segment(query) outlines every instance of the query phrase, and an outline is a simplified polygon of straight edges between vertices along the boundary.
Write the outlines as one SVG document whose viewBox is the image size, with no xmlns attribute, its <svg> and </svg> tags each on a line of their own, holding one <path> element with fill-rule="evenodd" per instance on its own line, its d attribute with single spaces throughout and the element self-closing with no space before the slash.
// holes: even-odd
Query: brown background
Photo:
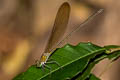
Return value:
<svg viewBox="0 0 120 80">
<path fill-rule="evenodd" d="M 42 52 L 43 52 L 51 30 L 53 26 L 55 17 L 58 9 L 63 2 L 69 2 L 71 6 L 71 12 L 67 30 L 64 36 L 64 37 L 71 31 L 77 27 L 77 25 L 84 21 L 88 17 L 97 10 L 101 8 L 105 8 L 104 13 L 103 13 L 99 15 L 82 28 L 75 33 L 68 39 L 66 43 L 69 43 L 75 45 L 79 43 L 80 42 L 85 42 L 90 41 L 101 46 L 112 44 L 116 44 L 118 45 L 120 44 L 120 40 L 119 36 L 120 32 L 119 29 L 120 29 L 119 25 L 120 15 L 120 1 L 118 0 L 83 0 L 33 0 L 0 0 L 0 80 L 11 80 L 14 76 L 23 71 L 27 69 L 30 65 L 35 63 L 35 60 L 39 59 Z M 118 59 L 107 72 L 105 72 L 101 77 L 102 80 L 118 80 L 120 79 L 119 74 L 120 69 L 119 68 L 120 64 Z M 110 63 L 108 60 L 103 60 L 100 64 L 99 63 L 93 71 L 97 76 L 98 76 L 107 64 Z"/>
</svg>

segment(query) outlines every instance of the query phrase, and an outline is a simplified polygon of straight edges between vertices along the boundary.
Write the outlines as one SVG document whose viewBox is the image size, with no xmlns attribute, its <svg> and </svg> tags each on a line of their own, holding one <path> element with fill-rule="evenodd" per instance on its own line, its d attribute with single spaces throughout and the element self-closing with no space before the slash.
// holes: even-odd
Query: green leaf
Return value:
<svg viewBox="0 0 120 80">
<path fill-rule="evenodd" d="M 89 80 L 101 80 L 93 74 L 90 74 L 90 76 Z"/>
<path fill-rule="evenodd" d="M 83 80 L 87 79 L 90 75 L 90 73 L 92 69 L 96 63 L 97 62 L 93 62 L 91 63 L 90 63 L 82 74 L 83 75 L 81 75 L 75 80 Z"/>
<path fill-rule="evenodd" d="M 120 46 L 116 45 L 107 45 L 109 46 L 104 46 L 105 50 L 106 48 L 106 53 L 109 54 L 116 51 L 120 50 Z"/>
<path fill-rule="evenodd" d="M 106 48 L 106 53 L 108 54 L 112 54 L 113 55 L 109 55 L 106 57 L 113 61 L 119 58 L 120 56 L 120 46 L 116 45 L 110 45 L 103 47 Z M 109 52 L 110 53 L 108 53 L 108 52 Z"/>
<path fill-rule="evenodd" d="M 13 80 L 62 80 L 69 79 L 84 80 L 88 79 L 90 80 L 94 79 L 96 80 L 94 75 L 91 76 L 91 71 L 96 64 L 100 61 L 106 58 L 110 59 L 110 60 L 114 61 L 120 57 L 120 46 L 112 45 L 101 47 L 100 47 L 89 42 L 87 43 L 79 43 L 78 45 L 74 46 L 68 44 L 66 45 L 62 48 L 57 49 L 49 58 L 50 59 L 52 59 L 60 64 L 60 66 L 59 66 L 55 64 L 45 64 L 50 67 L 51 67 L 51 70 L 50 70 L 46 68 L 43 70 L 42 68 L 38 68 L 34 65 L 30 67 L 27 71 L 22 73 L 14 78 Z"/>
<path fill-rule="evenodd" d="M 30 67 L 27 71 L 22 73 L 14 78 L 13 80 L 61 80 L 70 79 L 79 74 L 79 73 L 83 73 L 83 72 L 87 67 L 91 59 L 95 58 L 95 56 L 105 52 L 105 48 L 97 46 L 91 43 L 80 43 L 76 46 L 73 46 L 68 44 L 66 45 L 62 48 L 58 49 L 54 52 L 50 58 L 54 60 L 60 64 L 60 67 L 55 64 L 45 64 L 50 67 L 51 67 L 51 70 L 50 70 L 46 68 L 45 68 L 44 72 L 41 68 L 38 68 L 35 66 L 34 65 Z"/>
<path fill-rule="evenodd" d="M 84 80 L 88 78 L 90 76 L 91 72 L 91 71 L 96 64 L 100 61 L 106 58 L 110 59 L 110 60 L 114 61 L 120 57 L 120 51 L 119 50 L 117 52 L 117 48 L 118 49 L 120 48 L 120 46 L 112 45 L 108 46 L 105 46 L 104 49 L 106 47 L 106 50 L 115 49 L 116 49 L 115 51 L 108 54 L 107 53 L 103 53 L 99 54 L 93 59 L 92 58 L 92 62 L 91 60 L 88 65 L 82 74 L 83 75 L 79 75 L 79 77 L 75 80 Z M 106 51 L 105 50 L 105 52 L 106 52 Z"/>
</svg>

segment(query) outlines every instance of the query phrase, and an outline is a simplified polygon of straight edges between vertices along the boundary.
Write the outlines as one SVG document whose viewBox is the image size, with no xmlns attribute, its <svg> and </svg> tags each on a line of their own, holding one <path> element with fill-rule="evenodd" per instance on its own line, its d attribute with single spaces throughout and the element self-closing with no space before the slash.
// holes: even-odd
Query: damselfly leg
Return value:
<svg viewBox="0 0 120 80">
<path fill-rule="evenodd" d="M 48 64 L 56 64 L 59 68 L 60 66 L 60 64 L 56 61 L 55 60 L 50 58 L 51 59 L 47 59 L 49 60 L 45 63 Z"/>
<path fill-rule="evenodd" d="M 41 62 L 38 60 L 36 60 L 36 64 L 37 68 L 42 68 L 42 69 L 44 72 L 45 68 L 49 69 L 51 72 L 51 67 L 50 67 L 44 63 L 42 65 Z"/>
</svg>

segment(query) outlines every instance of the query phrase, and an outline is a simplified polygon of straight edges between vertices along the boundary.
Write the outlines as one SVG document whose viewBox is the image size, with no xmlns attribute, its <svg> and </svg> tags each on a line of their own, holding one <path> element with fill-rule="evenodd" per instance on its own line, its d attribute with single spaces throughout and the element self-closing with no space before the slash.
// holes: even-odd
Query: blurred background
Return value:
<svg viewBox="0 0 120 80">
<path fill-rule="evenodd" d="M 63 38 L 71 31 L 76 28 L 79 24 L 87 19 L 93 13 L 101 8 L 105 9 L 103 13 L 99 15 L 92 20 L 86 25 L 82 28 L 73 34 L 71 36 L 67 41 L 66 43 L 71 43 L 69 44 L 75 45 L 79 43 L 80 42 L 85 42 L 90 41 L 93 43 L 101 46 L 113 44 L 116 45 L 120 45 L 120 37 L 119 39 L 120 30 L 119 32 L 120 26 L 119 22 L 120 18 L 120 1 L 118 0 L 66 0 L 0 0 L 0 80 L 10 80 L 14 77 L 21 72 L 25 71 L 30 65 L 35 64 L 35 60 L 39 59 L 46 45 L 50 32 L 51 32 L 58 9 L 62 3 L 67 2 L 69 2 L 71 9 L 70 17 L 68 25 L 67 30 Z M 102 80 L 119 80 L 120 78 L 119 74 L 120 70 L 120 62 L 119 64 L 120 59 L 118 59 L 101 77 Z M 106 59 L 101 62 L 94 68 L 93 73 L 95 73 L 98 77 L 102 71 L 103 71 L 104 67 L 108 65 L 111 62 Z"/>
</svg>

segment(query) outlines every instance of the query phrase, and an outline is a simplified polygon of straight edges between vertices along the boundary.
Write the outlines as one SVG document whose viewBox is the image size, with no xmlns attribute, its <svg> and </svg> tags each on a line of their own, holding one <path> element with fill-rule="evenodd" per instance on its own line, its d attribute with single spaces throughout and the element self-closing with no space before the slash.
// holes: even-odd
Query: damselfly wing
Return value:
<svg viewBox="0 0 120 80">
<path fill-rule="evenodd" d="M 66 30 L 69 18 L 70 12 L 70 5 L 66 2 L 62 4 L 58 10 L 55 21 L 51 34 L 48 41 L 47 45 L 43 54 L 41 57 L 40 61 L 37 65 L 39 68 L 40 66 L 45 64 L 47 60 L 50 55 L 51 51 L 55 50 L 54 49 L 54 47 L 59 41 L 63 36 Z"/>
<path fill-rule="evenodd" d="M 51 52 L 51 51 L 53 48 L 59 41 L 63 36 L 66 30 L 69 18 L 70 12 L 70 5 L 66 2 L 62 4 L 57 13 L 54 25 L 52 31 L 52 32 L 47 45 L 45 51 L 45 53 Z"/>
<path fill-rule="evenodd" d="M 55 49 L 53 49 L 61 45 L 61 43 L 65 42 L 65 40 L 69 38 L 72 34 L 81 28 L 84 27 L 85 23 L 86 24 L 94 18 L 94 17 L 103 12 L 103 9 L 100 9 L 96 12 L 87 18 L 84 22 L 80 24 L 66 36 L 63 40 L 59 42 L 59 39 L 62 38 L 62 37 L 64 34 L 67 27 L 68 22 L 70 13 L 70 5 L 66 2 L 62 4 L 62 5 L 59 9 L 56 17 L 54 26 L 50 37 L 48 41 L 48 43 L 45 50 L 43 55 L 41 57 L 40 61 L 37 65 L 37 67 L 44 66 L 45 66 L 45 64 L 48 59 L 50 55 Z"/>
</svg>

